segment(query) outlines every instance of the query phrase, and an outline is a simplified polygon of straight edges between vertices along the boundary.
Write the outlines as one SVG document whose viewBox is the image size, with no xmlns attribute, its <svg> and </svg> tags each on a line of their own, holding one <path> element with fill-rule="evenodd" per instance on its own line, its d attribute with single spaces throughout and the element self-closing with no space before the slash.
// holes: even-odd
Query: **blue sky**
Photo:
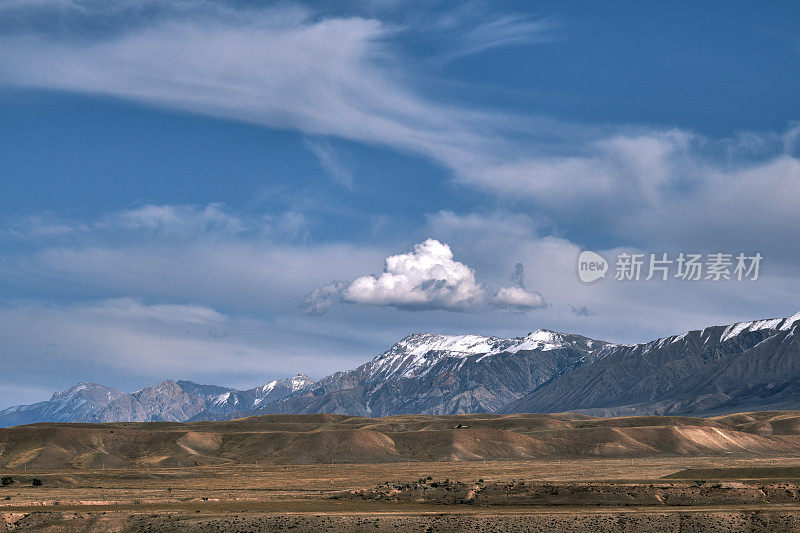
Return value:
<svg viewBox="0 0 800 533">
<path fill-rule="evenodd" d="M 131 390 L 171 377 L 247 387 L 302 371 L 316 378 L 362 363 L 411 331 L 519 336 L 542 326 L 620 342 L 636 342 L 714 323 L 793 314 L 797 311 L 800 205 L 800 9 L 796 3 L 689 2 L 355 2 L 341 4 L 131 0 L 9 0 L 0 7 L 0 251 L 0 362 L 8 379 L 0 390 L 0 406 L 39 400 L 77 381 L 95 381 Z M 751 282 L 579 283 L 575 263 L 580 249 L 598 250 L 610 259 L 622 249 L 650 253 L 760 252 L 764 257 L 760 279 Z"/>
</svg>

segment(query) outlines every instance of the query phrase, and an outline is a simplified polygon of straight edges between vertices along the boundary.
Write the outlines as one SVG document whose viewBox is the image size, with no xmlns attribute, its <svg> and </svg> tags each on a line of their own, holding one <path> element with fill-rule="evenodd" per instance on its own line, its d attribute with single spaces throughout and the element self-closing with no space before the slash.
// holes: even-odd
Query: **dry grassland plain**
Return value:
<svg viewBox="0 0 800 533">
<path fill-rule="evenodd" d="M 256 417 L 234 421 L 187 424 L 40 424 L 0 430 L 0 471 L 5 483 L 0 489 L 0 531 L 661 531 L 800 531 L 800 413 L 771 411 L 712 418 L 642 417 L 600 419 L 573 415 L 527 415 L 409 416 L 378 419 L 325 415 Z"/>
</svg>

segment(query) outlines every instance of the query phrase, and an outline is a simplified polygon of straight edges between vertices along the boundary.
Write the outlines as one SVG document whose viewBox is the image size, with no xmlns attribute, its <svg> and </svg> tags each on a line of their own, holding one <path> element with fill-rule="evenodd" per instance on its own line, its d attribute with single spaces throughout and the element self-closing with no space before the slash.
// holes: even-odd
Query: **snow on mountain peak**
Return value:
<svg viewBox="0 0 800 533">
<path fill-rule="evenodd" d="M 792 316 L 786 319 L 786 321 L 780 326 L 780 330 L 789 330 L 796 323 L 800 320 L 800 311 Z"/>
<path fill-rule="evenodd" d="M 314 382 L 311 378 L 301 373 L 302 374 L 298 374 L 291 379 L 291 391 L 294 392 Z"/>
<path fill-rule="evenodd" d="M 512 353 L 522 350 L 538 350 L 547 351 L 564 347 L 564 339 L 562 334 L 554 332 L 550 330 L 543 329 L 539 329 L 530 333 L 514 346 L 506 350 Z"/>
<path fill-rule="evenodd" d="M 268 393 L 273 390 L 278 383 L 278 381 L 277 380 L 273 380 L 268 383 L 262 387 L 261 392 L 262 396 Z"/>
<path fill-rule="evenodd" d="M 465 335 L 443 335 L 427 333 L 410 335 L 392 347 L 411 355 L 423 355 L 431 351 L 445 351 L 464 354 L 484 353 L 492 349 L 500 339 L 469 334 Z"/>
<path fill-rule="evenodd" d="M 444 335 L 429 333 L 416 333 L 408 336 L 374 359 L 371 370 L 371 374 L 396 375 L 407 377 L 421 375 L 428 369 L 444 357 L 467 357 L 471 355 L 487 353 L 506 341 L 502 339 L 477 335 Z"/>
</svg>

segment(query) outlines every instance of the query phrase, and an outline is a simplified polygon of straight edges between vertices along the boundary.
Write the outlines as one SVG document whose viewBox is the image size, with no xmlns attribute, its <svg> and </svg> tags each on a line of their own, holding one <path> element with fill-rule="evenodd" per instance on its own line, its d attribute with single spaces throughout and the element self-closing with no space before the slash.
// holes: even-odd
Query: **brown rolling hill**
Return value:
<svg viewBox="0 0 800 533">
<path fill-rule="evenodd" d="M 571 414 L 538 415 L 530 414 L 433 416 L 412 415 L 377 418 L 336 415 L 264 415 L 229 421 L 182 423 L 117 423 L 95 424 L 44 423 L 0 429 L 0 469 L 32 469 L 99 468 L 206 465 L 227 463 L 272 464 L 364 463 L 411 461 L 519 460 L 545 458 L 742 455 L 753 456 L 800 454 L 800 411 L 746 413 L 708 418 L 643 416 L 618 418 L 600 418 Z"/>
</svg>

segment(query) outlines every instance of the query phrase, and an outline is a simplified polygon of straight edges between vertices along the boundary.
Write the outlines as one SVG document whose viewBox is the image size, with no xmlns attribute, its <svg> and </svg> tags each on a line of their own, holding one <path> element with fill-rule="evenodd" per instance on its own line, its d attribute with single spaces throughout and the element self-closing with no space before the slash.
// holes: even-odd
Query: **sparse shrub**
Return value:
<svg viewBox="0 0 800 533">
<path fill-rule="evenodd" d="M 478 483 L 484 483 L 484 479 L 483 478 L 479 478 L 478 481 Z"/>
<path fill-rule="evenodd" d="M 6 486 L 10 485 L 14 482 L 13 478 L 9 476 L 6 476 L 2 478 L 2 486 Z"/>
<path fill-rule="evenodd" d="M 32 480 L 32 486 L 35 487 L 39 487 L 43 485 L 42 479 L 34 478 Z"/>
</svg>

